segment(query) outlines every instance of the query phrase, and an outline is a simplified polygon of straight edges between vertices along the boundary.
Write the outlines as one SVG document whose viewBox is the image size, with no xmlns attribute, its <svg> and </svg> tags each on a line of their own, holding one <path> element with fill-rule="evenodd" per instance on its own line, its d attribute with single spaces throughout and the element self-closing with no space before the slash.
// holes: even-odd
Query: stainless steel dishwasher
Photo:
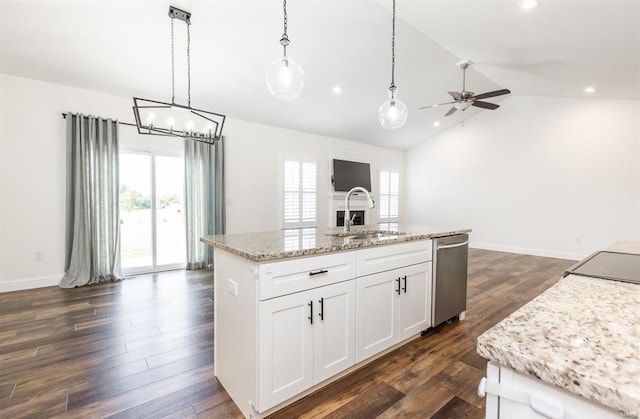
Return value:
<svg viewBox="0 0 640 419">
<path fill-rule="evenodd" d="M 435 239 L 433 249 L 433 268 L 434 272 L 432 296 L 432 326 L 436 326 L 456 316 L 463 320 L 466 308 L 467 284 L 468 256 L 468 234 L 461 234 Z"/>
</svg>

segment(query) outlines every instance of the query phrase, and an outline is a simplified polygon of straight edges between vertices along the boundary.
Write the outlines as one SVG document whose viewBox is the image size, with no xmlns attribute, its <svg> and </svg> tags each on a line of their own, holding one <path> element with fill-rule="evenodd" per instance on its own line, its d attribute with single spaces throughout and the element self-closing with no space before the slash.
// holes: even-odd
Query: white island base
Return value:
<svg viewBox="0 0 640 419">
<path fill-rule="evenodd" d="M 417 337 L 431 326 L 432 247 L 431 239 L 306 257 L 264 262 L 256 262 L 217 248 L 215 252 L 215 375 L 237 405 L 245 417 L 260 418 L 272 413 Z"/>
</svg>

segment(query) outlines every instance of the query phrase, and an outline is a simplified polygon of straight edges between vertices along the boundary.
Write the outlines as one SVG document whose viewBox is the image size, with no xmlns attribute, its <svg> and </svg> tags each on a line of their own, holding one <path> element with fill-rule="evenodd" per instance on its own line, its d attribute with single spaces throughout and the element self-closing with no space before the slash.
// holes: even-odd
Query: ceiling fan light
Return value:
<svg viewBox="0 0 640 419">
<path fill-rule="evenodd" d="M 304 87 L 304 72 L 301 66 L 297 64 L 295 60 L 283 57 L 273 61 L 267 69 L 266 74 L 266 81 L 269 92 L 276 98 L 282 100 L 293 100 L 299 97 Z"/>
<path fill-rule="evenodd" d="M 471 102 L 463 101 L 462 102 L 458 102 L 453 105 L 456 109 L 464 111 L 465 110 L 471 106 L 472 104 Z"/>
</svg>

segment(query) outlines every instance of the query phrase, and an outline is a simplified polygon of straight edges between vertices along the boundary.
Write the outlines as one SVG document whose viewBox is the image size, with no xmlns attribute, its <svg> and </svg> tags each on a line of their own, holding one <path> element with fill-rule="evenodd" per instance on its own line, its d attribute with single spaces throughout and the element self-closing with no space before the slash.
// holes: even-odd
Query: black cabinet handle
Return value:
<svg viewBox="0 0 640 419">
<path fill-rule="evenodd" d="M 406 275 L 403 277 L 404 283 L 403 291 L 406 293 L 407 293 L 407 277 Z"/>
<path fill-rule="evenodd" d="M 398 294 L 399 296 L 401 293 L 401 278 L 399 277 L 396 279 L 397 283 L 397 287 L 396 291 Z"/>
<path fill-rule="evenodd" d="M 324 320 L 324 298 L 320 298 L 319 302 L 320 304 L 320 309 L 319 316 L 321 320 Z"/>
<path fill-rule="evenodd" d="M 309 319 L 311 324 L 313 324 L 313 301 L 310 301 L 308 304 L 308 305 L 310 308 L 310 316 L 307 318 Z"/>
<path fill-rule="evenodd" d="M 321 268 L 321 270 L 313 272 L 309 272 L 309 276 L 313 276 L 321 274 L 328 273 L 328 270 L 322 270 Z"/>
</svg>

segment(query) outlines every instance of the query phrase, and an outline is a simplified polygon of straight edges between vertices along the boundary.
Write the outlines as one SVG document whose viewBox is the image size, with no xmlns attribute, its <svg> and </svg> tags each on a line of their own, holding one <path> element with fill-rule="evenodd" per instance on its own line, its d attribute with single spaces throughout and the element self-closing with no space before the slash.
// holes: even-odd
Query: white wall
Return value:
<svg viewBox="0 0 640 419">
<path fill-rule="evenodd" d="M 62 112 L 80 112 L 132 122 L 132 99 L 7 75 L 0 73 L 0 292 L 57 284 L 63 273 L 64 263 L 65 195 L 65 122 L 61 116 Z M 316 159 L 318 163 L 319 226 L 330 225 L 329 205 L 331 160 L 336 148 L 357 150 L 362 160 L 371 162 L 373 189 L 377 191 L 377 169 L 391 168 L 403 171 L 404 153 L 321 136 L 228 118 L 225 126 L 226 158 L 227 227 L 228 233 L 281 229 L 280 177 L 281 159 L 284 154 L 297 154 Z M 152 144 L 155 149 L 182 151 L 182 141 L 178 139 L 138 135 L 135 127 L 121 126 L 121 149 L 143 149 Z M 36 251 L 43 251 L 44 259 L 36 262 L 34 255 Z"/>
<path fill-rule="evenodd" d="M 619 240 L 640 240 L 640 101 L 512 96 L 501 103 L 500 110 L 482 112 L 466 122 L 464 127 L 453 128 L 406 152 L 407 221 L 412 223 L 456 225 L 472 228 L 472 246 L 483 248 L 572 259 L 580 259 L 594 251 L 602 249 Z"/>
</svg>

